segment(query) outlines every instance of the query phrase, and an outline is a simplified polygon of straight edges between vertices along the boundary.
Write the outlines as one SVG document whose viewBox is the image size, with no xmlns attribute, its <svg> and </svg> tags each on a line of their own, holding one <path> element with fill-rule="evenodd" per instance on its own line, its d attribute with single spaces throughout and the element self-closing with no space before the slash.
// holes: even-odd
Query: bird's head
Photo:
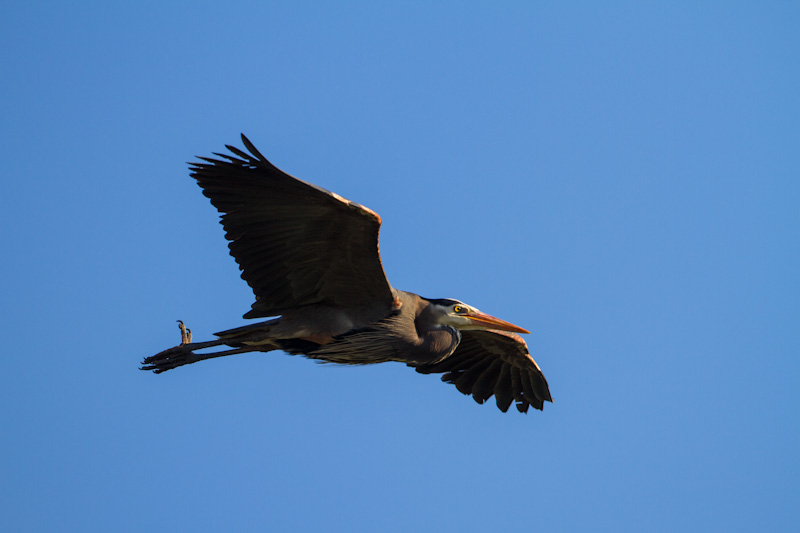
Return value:
<svg viewBox="0 0 800 533">
<path fill-rule="evenodd" d="M 493 316 L 486 314 L 471 306 L 460 301 L 452 299 L 434 299 L 430 301 L 433 315 L 438 324 L 451 326 L 461 330 L 500 330 L 518 333 L 530 333 L 529 331 Z"/>
</svg>

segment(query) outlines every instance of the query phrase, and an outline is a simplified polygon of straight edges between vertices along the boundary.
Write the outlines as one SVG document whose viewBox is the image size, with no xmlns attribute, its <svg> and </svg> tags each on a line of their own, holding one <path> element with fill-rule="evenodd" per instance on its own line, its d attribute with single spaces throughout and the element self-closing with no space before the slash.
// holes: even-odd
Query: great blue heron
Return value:
<svg viewBox="0 0 800 533">
<path fill-rule="evenodd" d="M 544 401 L 552 401 L 546 380 L 518 333 L 530 333 L 523 328 L 486 314 L 456 299 L 428 299 L 391 287 L 384 274 L 378 250 L 378 236 L 381 218 L 373 211 L 326 190 L 293 177 L 274 167 L 243 134 L 242 140 L 249 153 L 227 145 L 232 155 L 214 154 L 221 159 L 199 158 L 202 162 L 191 163 L 191 174 L 220 213 L 231 253 L 242 270 L 241 277 L 252 287 L 257 300 L 243 318 L 280 317 L 216 333 L 217 340 L 193 343 L 190 332 L 181 321 L 182 343 L 145 359 L 141 368 L 159 373 L 197 361 L 245 352 L 281 350 L 321 361 L 344 364 L 368 364 L 394 361 L 403 362 L 424 374 L 444 373 L 442 380 L 454 384 L 458 390 L 482 404 L 494 394 L 498 408 L 505 412 L 514 401 L 519 412 L 527 412 L 529 406 L 542 410 Z M 199 354 L 200 350 L 224 344 L 233 349 Z"/>
</svg>

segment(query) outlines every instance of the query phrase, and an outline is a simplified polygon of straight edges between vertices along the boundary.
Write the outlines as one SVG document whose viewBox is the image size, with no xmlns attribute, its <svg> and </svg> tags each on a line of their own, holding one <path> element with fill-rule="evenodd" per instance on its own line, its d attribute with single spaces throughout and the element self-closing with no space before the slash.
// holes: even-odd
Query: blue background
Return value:
<svg viewBox="0 0 800 533">
<path fill-rule="evenodd" d="M 485 2 L 217 3 L 5 2 L 0 8 L 2 288 L 3 365 L 0 380 L 0 529 L 7 531 L 271 530 L 276 531 L 797 531 L 800 527 L 800 341 L 800 4 L 793 2 Z M 380 252 L 394 286 L 430 297 L 455 297 L 531 330 L 527 342 L 550 382 L 555 404 L 525 415 L 476 404 L 433 376 L 421 376 L 399 364 L 344 369 L 282 354 L 250 354 L 200 363 L 158 376 L 136 370 L 142 358 L 177 343 L 179 317 L 204 341 L 215 331 L 240 325 L 253 297 L 228 252 L 216 212 L 188 175 L 186 161 L 239 142 L 242 131 L 280 168 L 376 210 L 384 218 Z"/>
</svg>

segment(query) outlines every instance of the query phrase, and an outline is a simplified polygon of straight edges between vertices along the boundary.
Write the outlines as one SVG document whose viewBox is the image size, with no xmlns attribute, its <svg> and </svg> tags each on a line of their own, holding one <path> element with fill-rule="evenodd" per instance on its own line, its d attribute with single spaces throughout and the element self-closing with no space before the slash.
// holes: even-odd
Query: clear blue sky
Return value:
<svg viewBox="0 0 800 533">
<path fill-rule="evenodd" d="M 4 356 L 0 384 L 0 529 L 7 531 L 456 531 L 798 531 L 800 524 L 800 4 L 794 2 L 413 2 L 293 3 L 31 2 L 9 1 L 0 6 L 0 150 Z M 342 369 L 279 353 L 251 354 L 200 363 L 158 376 L 137 371 L 140 360 L 179 341 L 175 319 L 185 319 L 199 340 L 242 323 L 253 297 L 228 252 L 216 212 L 187 173 L 186 161 L 238 143 L 242 131 L 279 167 L 378 211 L 383 218 L 381 249 L 389 280 L 397 287 L 432 297 L 456 297 L 533 331 L 527 341 L 549 380 L 555 403 L 526 416 L 476 404 L 433 376 L 422 376 L 399 364 Z"/>
</svg>

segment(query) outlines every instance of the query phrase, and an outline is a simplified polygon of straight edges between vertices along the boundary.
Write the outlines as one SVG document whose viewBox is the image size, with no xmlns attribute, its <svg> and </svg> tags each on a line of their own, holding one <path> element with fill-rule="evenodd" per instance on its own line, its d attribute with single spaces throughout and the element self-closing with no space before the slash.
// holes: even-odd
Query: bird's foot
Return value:
<svg viewBox="0 0 800 533">
<path fill-rule="evenodd" d="M 194 362 L 198 360 L 187 343 L 182 344 L 163 351 L 153 356 L 145 358 L 140 369 L 148 371 L 151 370 L 156 374 L 164 372 L 168 370 Z"/>
<path fill-rule="evenodd" d="M 151 370 L 157 373 L 161 373 L 179 366 L 195 362 L 198 358 L 192 351 L 192 349 L 199 346 L 192 345 L 192 334 L 190 329 L 188 329 L 182 320 L 177 320 L 181 334 L 181 343 L 177 346 L 170 348 L 150 357 L 144 359 L 141 370 Z"/>
<path fill-rule="evenodd" d="M 187 328 L 182 320 L 178 320 L 179 326 L 181 333 L 181 345 L 189 344 L 192 340 L 192 335 L 191 330 Z"/>
</svg>

